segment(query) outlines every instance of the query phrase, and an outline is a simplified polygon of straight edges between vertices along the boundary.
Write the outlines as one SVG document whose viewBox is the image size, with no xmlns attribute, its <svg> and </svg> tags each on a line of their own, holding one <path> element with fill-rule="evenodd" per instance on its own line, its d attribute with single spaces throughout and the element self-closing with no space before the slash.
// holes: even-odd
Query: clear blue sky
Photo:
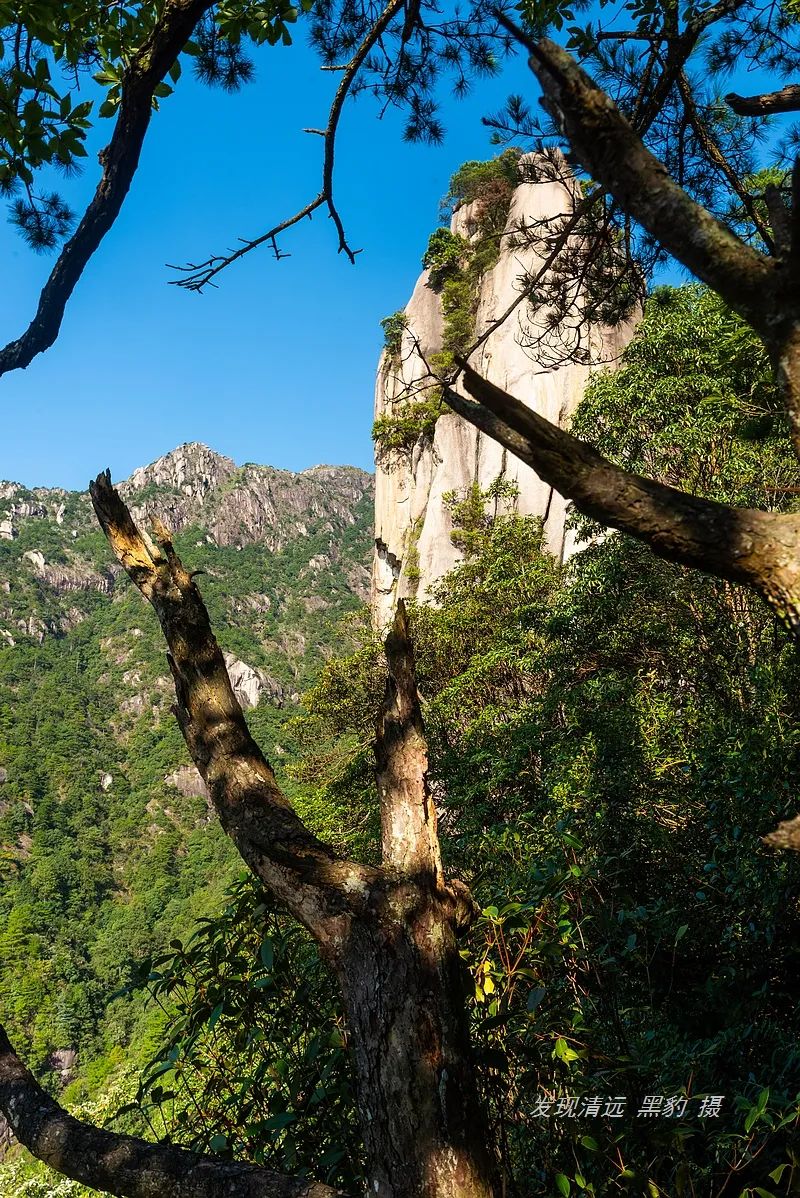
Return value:
<svg viewBox="0 0 800 1198">
<path fill-rule="evenodd" d="M 255 236 L 314 196 L 319 188 L 321 138 L 301 133 L 304 126 L 323 127 L 337 75 L 321 72 L 301 33 L 293 47 L 264 48 L 257 56 L 257 82 L 233 96 L 197 85 L 188 70 L 152 122 L 140 168 L 120 217 L 91 263 L 70 302 L 58 342 L 27 369 L 0 378 L 0 477 L 23 483 L 81 488 L 106 464 L 118 479 L 184 441 L 199 440 L 234 458 L 298 470 L 320 463 L 350 463 L 372 469 L 371 424 L 375 368 L 382 340 L 379 319 L 406 304 L 450 174 L 465 160 L 495 153 L 480 116 L 501 106 L 509 91 L 536 87 L 521 59 L 515 60 L 500 79 L 480 82 L 469 100 L 444 104 L 449 136 L 442 148 L 405 144 L 396 114 L 379 121 L 376 103 L 364 97 L 346 105 L 337 149 L 336 192 L 352 245 L 364 247 L 354 266 L 336 252 L 335 230 L 322 212 L 284 236 L 282 247 L 292 255 L 278 263 L 265 248 L 221 275 L 219 288 L 199 296 L 168 285 L 166 262 L 196 261 L 234 244 L 238 236 Z M 12 227 L 0 220 L 0 340 L 17 337 L 27 325 L 53 258 L 33 255 Z M 111 123 L 104 121 L 82 178 L 61 188 L 78 211 L 94 189 L 99 169 L 93 155 L 110 135 Z"/>
</svg>

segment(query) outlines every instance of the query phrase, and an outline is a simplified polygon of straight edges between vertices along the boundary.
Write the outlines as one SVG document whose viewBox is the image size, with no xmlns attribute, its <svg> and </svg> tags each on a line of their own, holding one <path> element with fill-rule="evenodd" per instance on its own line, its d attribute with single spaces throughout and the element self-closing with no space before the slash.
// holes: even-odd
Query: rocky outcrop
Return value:
<svg viewBox="0 0 800 1198">
<path fill-rule="evenodd" d="M 274 706 L 282 707 L 287 699 L 297 702 L 300 696 L 295 692 L 291 692 L 280 683 L 265 672 L 238 659 L 232 654 L 225 652 L 224 657 L 227 670 L 235 694 L 244 711 L 256 707 L 264 695 Z"/>
<path fill-rule="evenodd" d="M 561 559 L 573 551 L 574 544 L 565 526 L 566 502 L 531 470 L 474 427 L 446 410 L 436 421 L 433 437 L 421 437 L 408 453 L 379 460 L 376 471 L 375 542 L 371 594 L 375 622 L 382 628 L 390 621 L 398 597 L 427 596 L 428 588 L 454 566 L 461 556 L 451 539 L 452 523 L 443 497 L 449 492 L 464 493 L 476 482 L 485 490 L 498 476 L 518 486 L 517 511 L 543 518 L 548 548 Z M 634 321 L 617 327 L 594 326 L 585 333 L 586 361 L 568 360 L 557 365 L 534 344 L 544 326 L 525 304 L 519 304 L 469 359 L 478 371 L 554 423 L 564 427 L 580 399 L 592 369 L 614 363 L 632 335 Z M 489 329 L 519 298 L 519 277 L 533 273 L 542 263 L 530 246 L 520 245 L 515 230 L 572 211 L 578 186 L 567 171 L 539 170 L 533 155 L 523 160 L 527 178 L 514 191 L 497 262 L 481 279 L 475 327 L 476 337 Z M 393 412 L 427 375 L 427 362 L 443 348 L 444 323 L 439 296 L 426 269 L 418 280 L 405 311 L 406 327 L 397 353 L 383 352 L 376 377 L 375 418 Z M 450 230 L 469 239 L 473 235 L 474 211 L 466 204 L 453 214 Z"/>
<path fill-rule="evenodd" d="M 313 536 L 327 546 L 326 560 L 354 568 L 353 590 L 366 597 L 361 563 L 353 563 L 349 544 L 341 551 L 341 535 L 356 524 L 362 529 L 372 507 L 373 476 L 354 467 L 318 466 L 298 473 L 252 464 L 239 467 L 230 459 L 198 443 L 188 443 L 136 471 L 120 487 L 138 521 L 147 526 L 156 515 L 176 534 L 189 527 L 199 529 L 198 547 L 239 548 L 260 544 L 277 553 L 296 540 Z M 48 634 L 61 635 L 76 625 L 91 608 L 86 592 L 114 595 L 120 568 L 114 563 L 99 569 L 92 558 L 97 526 L 88 495 L 47 488 L 29 489 L 7 482 L 0 483 L 0 542 L 21 539 L 22 552 L 10 546 L 0 556 L 0 646 L 13 644 L 23 636 L 40 641 Z M 274 597 L 254 590 L 251 595 L 230 597 L 231 608 L 255 622 L 277 603 Z M 264 684 L 280 702 L 285 698 L 274 679 Z M 268 636 L 263 618 L 258 633 Z"/>
<path fill-rule="evenodd" d="M 42 552 L 34 550 L 24 552 L 23 558 L 32 568 L 36 578 L 58 594 L 63 594 L 73 591 L 95 591 L 105 594 L 111 594 L 114 588 L 114 573 L 112 569 L 102 573 L 95 570 L 83 562 L 75 560 L 69 564 L 47 563 Z"/>
<path fill-rule="evenodd" d="M 164 782 L 185 797 L 200 797 L 208 799 L 208 793 L 206 785 L 195 765 L 185 765 L 180 767 L 165 777 Z"/>
<path fill-rule="evenodd" d="M 298 473 L 252 464 L 238 468 L 233 461 L 196 442 L 184 445 L 147 466 L 136 470 L 121 488 L 137 520 L 146 523 L 156 514 L 176 533 L 192 523 L 206 528 L 209 541 L 220 546 L 241 546 L 262 542 L 275 552 L 294 538 L 306 535 L 311 521 L 328 521 L 331 533 L 341 526 L 354 523 L 353 507 L 372 491 L 372 476 L 352 467 L 318 466 Z"/>
</svg>

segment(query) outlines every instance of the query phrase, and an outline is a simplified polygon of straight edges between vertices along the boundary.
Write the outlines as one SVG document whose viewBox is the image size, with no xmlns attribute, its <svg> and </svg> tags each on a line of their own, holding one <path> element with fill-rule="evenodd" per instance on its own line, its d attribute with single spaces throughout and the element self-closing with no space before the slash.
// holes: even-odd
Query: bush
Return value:
<svg viewBox="0 0 800 1198">
<path fill-rule="evenodd" d="M 448 217 L 463 204 L 483 199 L 495 193 L 498 184 L 506 184 L 512 192 L 519 181 L 519 165 L 521 153 L 518 149 L 510 148 L 489 161 L 470 161 L 463 164 L 451 177 L 449 188 L 440 205 L 440 214 L 444 217 Z"/>
<path fill-rule="evenodd" d="M 384 346 L 391 359 L 396 360 L 400 354 L 403 333 L 407 327 L 407 319 L 404 311 L 400 310 L 381 320 L 380 324 L 384 332 Z"/>
<path fill-rule="evenodd" d="M 422 259 L 422 266 L 430 270 L 430 284 L 436 289 L 440 288 L 446 280 L 459 273 L 464 259 L 468 256 L 470 249 L 469 244 L 461 236 L 453 234 L 448 228 L 440 227 L 431 234 L 426 251 Z"/>
<path fill-rule="evenodd" d="M 438 387 L 435 391 L 435 397 L 413 403 L 404 403 L 397 408 L 396 412 L 378 417 L 373 425 L 372 434 L 379 460 L 396 453 L 410 453 L 421 437 L 432 437 L 436 422 L 441 412 L 442 402 Z"/>
</svg>

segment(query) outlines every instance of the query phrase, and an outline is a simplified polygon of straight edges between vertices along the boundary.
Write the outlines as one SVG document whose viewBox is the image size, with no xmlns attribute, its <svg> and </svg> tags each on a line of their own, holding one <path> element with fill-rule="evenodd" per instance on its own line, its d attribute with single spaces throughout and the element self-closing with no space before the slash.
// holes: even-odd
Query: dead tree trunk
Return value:
<svg viewBox="0 0 800 1198">
<path fill-rule="evenodd" d="M 402 603 L 386 643 L 388 679 L 376 737 L 377 780 L 381 812 L 383 861 L 377 868 L 342 858 L 307 829 L 279 789 L 271 767 L 252 738 L 233 690 L 196 584 L 175 553 L 168 530 L 155 521 L 156 542 L 139 529 L 105 473 L 90 487 L 96 513 L 118 560 L 157 613 L 167 644 L 176 693 L 175 715 L 222 824 L 248 866 L 282 906 L 309 929 L 340 986 L 349 1032 L 370 1194 L 382 1198 L 494 1198 L 497 1193 L 493 1153 L 470 1050 L 466 996 L 469 977 L 460 958 L 457 936 L 471 921 L 476 906 L 464 885 L 444 879 L 433 801 L 427 781 L 428 760 L 406 612 Z M 0 1030 L 0 1108 L 29 1150 L 66 1174 L 109 1193 L 144 1198 L 240 1195 L 247 1198 L 316 1198 L 332 1191 L 314 1183 L 118 1136 L 72 1119 L 41 1091 Z M 118 1156 L 127 1166 L 116 1175 L 108 1163 Z"/>
</svg>

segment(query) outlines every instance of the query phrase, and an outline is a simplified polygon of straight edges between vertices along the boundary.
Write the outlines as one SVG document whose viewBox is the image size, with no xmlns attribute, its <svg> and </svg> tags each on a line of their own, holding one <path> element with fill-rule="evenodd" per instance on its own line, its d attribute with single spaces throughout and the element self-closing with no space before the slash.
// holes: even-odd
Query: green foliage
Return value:
<svg viewBox="0 0 800 1198">
<path fill-rule="evenodd" d="M 435 589 L 433 605 L 412 606 L 411 619 L 447 868 L 468 880 L 484 912 L 463 951 L 474 981 L 473 1024 L 482 1086 L 507 1170 L 520 1194 L 685 1194 L 783 1192 L 795 1160 L 800 1091 L 797 860 L 765 849 L 760 837 L 795 812 L 800 749 L 796 654 L 763 605 L 743 589 L 663 563 L 638 543 L 614 534 L 587 547 L 563 570 L 543 551 L 541 525 L 508 512 L 487 513 L 487 496 L 477 489 L 451 498 L 467 558 Z M 754 443 L 750 420 L 777 419 L 769 371 L 755 337 L 699 288 L 657 294 L 618 374 L 596 378 L 575 417 L 575 426 L 623 463 L 681 484 L 682 471 L 696 489 L 714 498 L 795 506 L 785 453 L 772 423 Z M 368 754 L 369 718 L 379 693 L 380 653 L 373 641 L 349 661 L 329 666 L 307 705 L 307 734 L 337 738 L 353 769 Z M 624 1118 L 575 1113 L 596 1095 L 624 1097 Z M 636 1117 L 645 1097 L 653 1094 L 676 1100 L 669 1118 Z M 701 1118 L 701 1098 L 724 1095 L 718 1117 Z"/>
<path fill-rule="evenodd" d="M 437 289 L 441 288 L 447 279 L 452 277 L 460 271 L 463 261 L 469 253 L 469 245 L 461 235 L 454 234 L 447 228 L 439 227 L 431 235 L 422 262 L 423 267 L 430 270 L 430 284 Z"/>
<path fill-rule="evenodd" d="M 404 312 L 400 310 L 383 319 L 380 323 L 384 333 L 384 346 L 391 361 L 396 362 L 400 353 L 403 334 L 407 326 L 407 319 Z"/>
<path fill-rule="evenodd" d="M 132 1109 L 142 1118 L 144 1128 L 198 1151 L 215 1152 L 346 1187 L 360 1183 L 360 1142 L 342 1018 L 330 981 L 307 934 L 272 915 L 266 897 L 246 874 L 226 894 L 227 903 L 220 916 L 205 920 L 185 944 L 177 939 L 145 966 L 147 992 L 164 1014 L 164 1038 L 144 1071 Z"/>
<path fill-rule="evenodd" d="M 79 172 L 87 155 L 85 143 L 96 117 L 114 116 L 119 106 L 127 64 L 146 48 L 162 11 L 155 5 L 129 5 L 123 10 L 97 5 L 44 3 L 0 8 L 0 196 L 12 197 L 11 218 L 34 250 L 52 250 L 69 232 L 75 218 L 57 192 L 35 190 L 36 175 L 44 168 L 53 168 L 68 176 Z M 268 0 L 258 4 L 221 3 L 198 27 L 195 41 L 188 42 L 183 52 L 193 60 L 197 77 L 231 91 L 250 79 L 254 71 L 243 44 L 291 43 L 290 27 L 300 12 L 287 0 Z M 75 103 L 76 88 L 90 77 L 106 94 L 96 111 L 93 99 Z M 166 80 L 156 86 L 153 103 L 170 95 L 181 74 L 180 60 L 176 60 Z"/>
<path fill-rule="evenodd" d="M 127 989 L 141 961 L 176 937 L 188 937 L 198 920 L 220 910 L 224 888 L 239 868 L 235 853 L 201 795 L 181 794 L 165 780 L 189 758 L 171 713 L 172 689 L 158 623 L 132 587 L 118 573 L 113 595 L 78 590 L 61 593 L 36 577 L 23 552 L 40 550 L 48 563 L 109 570 L 109 546 L 94 524 L 85 496 L 57 495 L 64 522 L 57 525 L 42 494 L 18 490 L 12 499 L 42 513 L 18 520 L 18 538 L 0 541 L 0 626 L 13 632 L 14 646 L 0 638 L 0 823 L 0 1010 L 14 1040 L 48 1087 L 60 1089 L 57 1050 L 78 1050 L 68 1078 L 67 1102 L 81 1102 L 109 1089 L 121 1068 L 147 1059 L 159 1030 L 158 1013 Z M 371 504 L 369 493 L 342 519 L 308 513 L 305 534 L 272 549 L 262 543 L 222 546 L 207 542 L 207 528 L 189 527 L 176 537 L 176 547 L 192 567 L 206 571 L 199 581 L 223 648 L 268 674 L 282 707 L 266 701 L 247 713 L 249 723 L 308 823 L 337 844 L 352 828 L 342 811 L 321 805 L 312 786 L 284 776 L 283 761 L 296 752 L 290 726 L 299 692 L 314 681 L 324 659 L 349 638 L 340 621 L 360 607 L 348 579 L 369 560 Z M 176 493 L 165 487 L 142 489 L 135 500 L 171 507 Z M 230 503 L 230 490 L 220 487 L 205 503 Z M 247 483 L 245 467 L 234 485 Z"/>
<path fill-rule="evenodd" d="M 787 422 L 763 345 L 744 322 L 728 310 L 714 293 L 698 286 L 658 289 L 648 300 L 639 333 L 625 352 L 619 372 L 600 375 L 593 381 L 573 422 L 573 431 L 628 468 L 695 493 L 739 505 L 773 508 L 796 507 L 796 467 L 788 445 Z"/>
<path fill-rule="evenodd" d="M 444 493 L 442 497 L 443 504 L 449 511 L 453 527 L 450 534 L 451 540 L 468 558 L 476 556 L 486 545 L 489 533 L 498 517 L 501 503 L 514 508 L 519 495 L 518 485 L 499 474 L 487 488 L 483 490 L 476 481 L 461 495 L 454 491 Z M 487 512 L 487 503 L 493 510 Z"/>
<path fill-rule="evenodd" d="M 519 181 L 520 175 L 519 168 L 521 153 L 517 148 L 509 148 L 494 158 L 487 161 L 470 161 L 463 164 L 452 176 L 447 193 L 441 202 L 441 216 L 449 216 L 458 206 L 475 202 L 485 203 L 488 197 L 495 197 L 498 184 L 506 185 L 507 193 L 511 193 Z"/>
<path fill-rule="evenodd" d="M 379 460 L 391 458 L 393 454 L 410 454 L 421 439 L 428 440 L 432 438 L 437 420 L 442 410 L 442 402 L 439 388 L 431 388 L 428 398 L 414 402 L 403 401 L 389 413 L 379 416 L 373 424 L 372 437 L 376 447 L 376 452 Z"/>
</svg>

